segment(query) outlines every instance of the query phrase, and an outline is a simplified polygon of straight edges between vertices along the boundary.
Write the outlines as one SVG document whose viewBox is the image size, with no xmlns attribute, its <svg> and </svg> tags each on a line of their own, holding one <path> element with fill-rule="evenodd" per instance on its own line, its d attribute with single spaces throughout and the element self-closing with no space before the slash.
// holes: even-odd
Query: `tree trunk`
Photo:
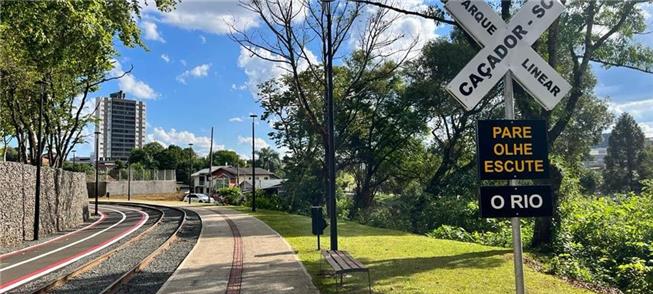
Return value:
<svg viewBox="0 0 653 294">
<path fill-rule="evenodd" d="M 551 182 L 553 197 L 553 217 L 544 217 L 536 218 L 535 220 L 533 236 L 531 246 L 547 252 L 552 249 L 554 234 L 554 224 L 558 223 L 560 219 L 559 210 L 560 188 L 562 181 L 562 174 L 559 168 L 552 166 L 550 167 L 551 175 Z"/>
</svg>

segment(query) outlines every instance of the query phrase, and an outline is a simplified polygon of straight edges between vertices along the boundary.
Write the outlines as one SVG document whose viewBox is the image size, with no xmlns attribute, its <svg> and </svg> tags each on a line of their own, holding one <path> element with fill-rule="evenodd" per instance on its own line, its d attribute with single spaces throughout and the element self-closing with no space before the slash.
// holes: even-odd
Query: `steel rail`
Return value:
<svg viewBox="0 0 653 294">
<path fill-rule="evenodd" d="M 129 282 L 133 276 L 139 272 L 153 261 L 155 257 L 159 256 L 161 254 L 170 247 L 173 242 L 178 238 L 177 236 L 181 229 L 184 225 L 187 217 L 187 212 L 183 209 L 171 207 L 147 204 L 142 206 L 149 206 L 166 207 L 164 208 L 180 211 L 182 214 L 177 227 L 175 231 L 156 249 L 129 270 L 122 275 L 111 284 L 98 293 L 105 294 L 114 293 L 118 290 L 120 286 Z"/>
<path fill-rule="evenodd" d="M 50 290 L 59 287 L 64 284 L 69 280 L 94 268 L 111 257 L 111 256 L 135 242 L 143 238 L 148 233 L 160 224 L 163 219 L 165 214 L 163 210 L 155 207 L 151 207 L 132 205 L 124 205 L 128 206 L 145 207 L 157 211 L 161 214 L 154 224 L 144 230 L 136 236 L 127 240 L 126 242 L 115 248 L 110 250 L 90 261 L 82 265 L 71 272 L 58 277 L 33 292 L 34 293 L 46 293 Z M 119 203 L 110 203 L 114 205 Z"/>
</svg>

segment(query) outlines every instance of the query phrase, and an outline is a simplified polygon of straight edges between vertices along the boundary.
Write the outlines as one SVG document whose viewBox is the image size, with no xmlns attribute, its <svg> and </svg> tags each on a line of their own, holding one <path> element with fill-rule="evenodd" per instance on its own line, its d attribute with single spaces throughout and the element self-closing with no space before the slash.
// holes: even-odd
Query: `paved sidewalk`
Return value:
<svg viewBox="0 0 653 294">
<path fill-rule="evenodd" d="M 230 219 L 234 223 L 242 238 L 242 278 L 240 293 L 318 293 L 310 278 L 289 245 L 277 233 L 264 223 L 252 216 L 223 207 L 185 207 L 192 209 L 200 215 L 203 225 L 201 234 L 195 247 L 158 293 L 226 293 L 234 255 L 234 238 L 226 218 Z"/>
</svg>

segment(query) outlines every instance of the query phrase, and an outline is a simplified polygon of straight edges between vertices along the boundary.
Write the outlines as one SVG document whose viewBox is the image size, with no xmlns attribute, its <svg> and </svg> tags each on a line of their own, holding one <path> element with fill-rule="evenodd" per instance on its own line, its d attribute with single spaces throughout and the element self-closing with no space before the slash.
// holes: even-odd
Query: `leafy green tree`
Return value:
<svg viewBox="0 0 653 294">
<path fill-rule="evenodd" d="M 77 163 L 73 164 L 72 162 L 66 161 L 64 164 L 63 169 L 68 171 L 79 172 L 83 172 L 89 174 L 95 173 L 94 172 L 94 167 L 92 164 L 82 163 Z"/>
<path fill-rule="evenodd" d="M 129 159 L 130 164 L 134 164 L 137 163 L 141 164 L 144 168 L 149 169 L 158 169 L 158 166 L 152 155 L 147 152 L 146 150 L 138 148 L 136 148 L 131 151 Z"/>
<path fill-rule="evenodd" d="M 602 176 L 600 172 L 595 170 L 587 169 L 582 169 L 579 180 L 581 187 L 581 192 L 586 195 L 592 195 L 598 192 L 602 185 Z"/>
<path fill-rule="evenodd" d="M 282 164 L 279 153 L 275 151 L 270 148 L 262 148 L 255 153 L 259 156 L 256 160 L 256 164 L 257 166 L 268 170 L 275 173 L 281 170 Z"/>
<path fill-rule="evenodd" d="M 123 169 L 127 167 L 127 165 L 121 160 L 116 160 L 115 163 L 115 169 Z"/>
<path fill-rule="evenodd" d="M 227 150 L 219 150 L 213 152 L 212 158 L 213 162 L 213 166 L 222 166 L 226 164 L 233 166 L 245 166 L 246 164 L 235 151 Z M 206 163 L 202 166 L 207 167 L 209 166 L 208 161 L 209 156 L 207 154 Z"/>
<path fill-rule="evenodd" d="M 641 178 L 639 173 L 642 169 L 642 165 L 644 156 L 644 134 L 632 116 L 627 113 L 623 113 L 619 118 L 614 128 L 611 133 L 608 143 L 607 155 L 603 158 L 606 165 L 604 173 L 605 185 L 606 191 L 613 192 L 639 191 Z"/>
<path fill-rule="evenodd" d="M 549 63 L 569 81 L 572 86 L 570 93 L 563 99 L 553 111 L 547 111 L 528 97 L 525 91 L 518 86 L 515 89 L 517 116 L 529 119 L 546 119 L 549 125 L 547 134 L 550 150 L 554 147 L 558 141 L 573 122 L 581 107 L 583 98 L 589 95 L 594 83 L 589 63 L 600 64 L 607 68 L 616 67 L 627 68 L 647 73 L 653 73 L 653 50 L 644 44 L 636 36 L 645 32 L 647 28 L 643 0 L 629 1 L 605 1 L 589 0 L 587 1 L 567 1 L 565 13 L 551 25 L 540 41 L 536 42 L 533 46 Z M 460 24 L 444 17 L 444 13 L 440 7 L 432 6 L 427 12 L 409 11 L 374 1 L 352 0 L 357 3 L 363 3 L 431 19 L 437 22 L 450 24 L 460 28 Z M 553 239 L 553 220 L 560 217 L 557 212 L 553 218 L 537 218 L 532 245 L 538 247 L 549 247 Z M 554 193 L 554 206 L 557 211 L 563 174 L 559 169 L 552 167 L 552 181 Z M 501 1 L 501 14 L 504 19 L 509 19 L 513 1 Z M 473 39 L 465 34 L 468 41 L 479 51 Z M 429 189 L 435 191 L 434 186 L 438 183 L 432 182 Z"/>
<path fill-rule="evenodd" d="M 164 151 L 165 149 L 160 143 L 156 142 L 151 142 L 146 144 L 145 144 L 142 149 L 153 157 L 160 153 Z"/>
<path fill-rule="evenodd" d="M 117 52 L 114 46 L 119 43 L 127 47 L 144 46 L 137 23 L 141 10 L 141 3 L 136 0 L 123 0 L 113 1 L 91 0 L 85 1 L 64 0 L 60 1 L 2 1 L 0 12 L 0 102 L 4 108 L 13 110 L 2 116 L 4 121 L 10 122 L 18 146 L 21 161 L 34 163 L 38 161 L 45 150 L 51 164 L 56 167 L 61 167 L 75 145 L 85 140 L 81 130 L 94 120 L 92 113 L 85 112 L 88 106 L 88 94 L 97 90 L 102 83 L 122 76 L 109 76 L 109 71 L 113 68 Z M 39 99 L 45 98 L 44 117 L 44 131 L 41 138 L 37 138 Z M 168 11 L 174 7 L 176 0 L 159 0 L 155 3 L 160 10 Z M 37 142 L 43 142 L 39 151 Z"/>
<path fill-rule="evenodd" d="M 648 179 L 653 180 L 653 144 L 649 143 L 646 147 L 643 153 L 642 163 L 641 164 L 639 174 L 641 179 Z"/>
</svg>

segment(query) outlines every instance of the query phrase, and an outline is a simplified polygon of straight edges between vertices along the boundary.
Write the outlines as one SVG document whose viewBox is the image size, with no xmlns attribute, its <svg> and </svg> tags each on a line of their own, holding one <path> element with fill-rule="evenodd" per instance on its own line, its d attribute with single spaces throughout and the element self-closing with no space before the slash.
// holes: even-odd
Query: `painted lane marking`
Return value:
<svg viewBox="0 0 653 294">
<path fill-rule="evenodd" d="M 15 255 L 22 252 L 35 249 L 42 246 L 61 239 L 65 237 L 68 237 L 80 232 L 91 228 L 95 226 L 101 222 L 106 219 L 106 214 L 100 211 L 100 218 L 93 223 L 86 226 L 80 229 L 57 237 L 42 243 L 37 244 L 18 250 L 0 255 L 0 262 L 4 258 Z"/>
<path fill-rule="evenodd" d="M 0 294 L 10 290 L 43 276 L 92 254 L 105 248 L 118 241 L 137 230 L 149 219 L 149 215 L 142 211 L 138 210 L 125 208 L 126 209 L 139 212 L 141 214 L 141 218 L 138 223 L 124 231 L 120 234 L 113 238 L 96 245 L 81 252 L 76 255 L 62 259 L 54 263 L 30 273 L 0 285 Z M 117 210 L 110 209 L 110 210 L 117 211 Z M 122 212 L 118 211 L 119 212 L 124 215 Z"/>
<path fill-rule="evenodd" d="M 114 209 L 108 209 L 119 213 L 123 216 L 120 221 L 102 230 L 84 238 L 69 244 L 50 251 L 45 253 L 23 261 L 19 262 L 3 268 L 0 268 L 0 272 L 2 272 L 21 265 L 26 263 L 31 262 L 60 251 L 80 243 L 92 238 L 107 231 L 116 226 L 120 224 L 126 219 L 126 215 L 122 212 Z"/>
</svg>

